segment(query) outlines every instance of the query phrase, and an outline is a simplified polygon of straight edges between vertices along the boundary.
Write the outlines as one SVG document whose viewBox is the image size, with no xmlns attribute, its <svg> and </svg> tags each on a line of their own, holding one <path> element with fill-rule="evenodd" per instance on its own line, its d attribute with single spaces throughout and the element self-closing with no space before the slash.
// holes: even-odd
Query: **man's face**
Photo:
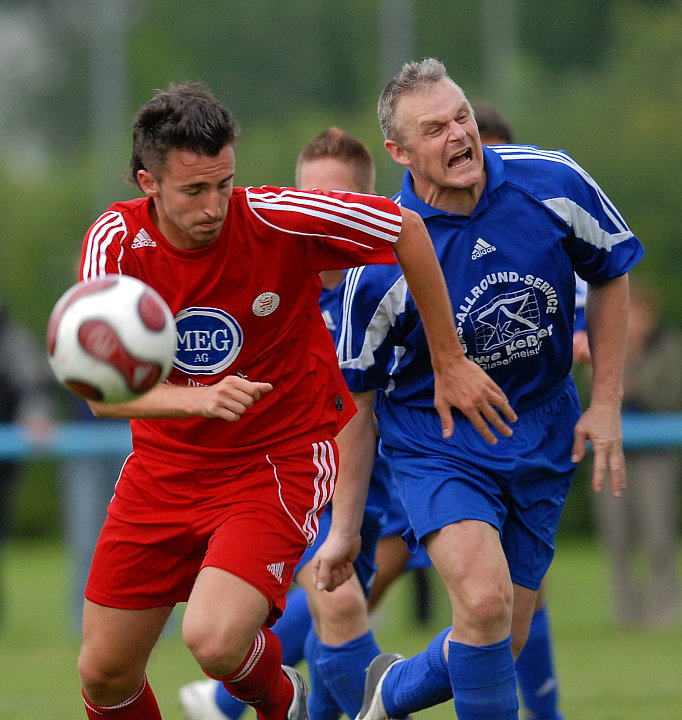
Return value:
<svg viewBox="0 0 682 720">
<path fill-rule="evenodd" d="M 327 192 L 335 190 L 362 192 L 356 180 L 350 163 L 334 157 L 321 157 L 302 161 L 298 169 L 297 186 L 304 190 L 318 189 Z"/>
<path fill-rule="evenodd" d="M 402 133 L 402 140 L 400 144 L 388 140 L 387 148 L 395 160 L 409 168 L 414 178 L 417 194 L 421 197 L 437 192 L 456 190 L 470 191 L 484 182 L 484 164 L 480 138 L 472 110 L 462 91 L 452 81 L 442 80 L 425 90 L 406 94 L 399 99 L 396 109 L 396 122 Z"/>
<path fill-rule="evenodd" d="M 217 156 L 202 155 L 188 150 L 173 150 L 169 153 L 165 167 L 158 178 L 145 170 L 138 172 L 138 180 L 143 191 L 154 200 L 155 222 L 159 230 L 172 245 L 183 250 L 194 250 L 208 245 L 217 238 L 226 216 L 228 204 L 232 194 L 235 168 L 235 154 L 232 145 L 226 145 Z"/>
<path fill-rule="evenodd" d="M 299 165 L 296 179 L 297 187 L 303 190 L 319 189 L 325 192 L 336 191 L 364 192 L 359 186 L 350 162 L 333 157 L 320 157 L 308 160 L 303 160 Z M 333 290 L 342 282 L 344 275 L 343 270 L 323 270 L 320 274 L 323 287 L 329 290 Z"/>
</svg>

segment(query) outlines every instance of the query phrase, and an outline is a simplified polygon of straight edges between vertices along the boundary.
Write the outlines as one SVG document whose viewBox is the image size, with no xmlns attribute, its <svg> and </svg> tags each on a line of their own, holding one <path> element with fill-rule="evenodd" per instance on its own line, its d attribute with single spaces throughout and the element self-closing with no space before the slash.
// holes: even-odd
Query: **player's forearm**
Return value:
<svg viewBox="0 0 682 720">
<path fill-rule="evenodd" d="M 126 419 L 149 418 L 169 418 L 186 417 L 197 415 L 196 393 L 204 388 L 172 386 L 162 383 L 140 397 L 128 402 L 115 404 L 93 402 L 89 401 L 88 403 L 95 417 Z"/>
<path fill-rule="evenodd" d="M 624 275 L 600 285 L 590 285 L 588 292 L 586 310 L 586 316 L 593 370 L 592 377 L 591 403 L 620 403 L 623 395 L 623 370 L 625 359 L 625 349 L 629 295 L 628 275 Z"/>
<path fill-rule="evenodd" d="M 403 215 L 403 229 L 395 247 L 395 253 L 421 316 L 428 341 L 433 366 L 436 371 L 443 365 L 459 355 L 463 355 L 463 350 L 457 338 L 451 304 L 443 274 L 430 238 L 421 218 L 413 212 L 401 207 Z"/>
<path fill-rule="evenodd" d="M 252 382 L 235 375 L 228 375 L 215 384 L 204 386 L 179 386 L 162 383 L 155 386 L 151 391 L 132 401 L 118 404 L 89 403 L 96 417 L 133 419 L 138 418 L 168 418 L 199 417 L 218 418 L 231 422 L 236 421 L 266 394 L 273 390 L 271 383 Z"/>
<path fill-rule="evenodd" d="M 372 472 L 376 449 L 376 437 L 374 429 L 373 413 L 375 392 L 352 393 L 358 409 L 356 414 L 337 436 L 336 441 L 339 448 L 339 471 L 332 503 L 332 532 L 350 537 L 357 535 L 360 529 L 365 507 L 369 482 Z"/>
</svg>

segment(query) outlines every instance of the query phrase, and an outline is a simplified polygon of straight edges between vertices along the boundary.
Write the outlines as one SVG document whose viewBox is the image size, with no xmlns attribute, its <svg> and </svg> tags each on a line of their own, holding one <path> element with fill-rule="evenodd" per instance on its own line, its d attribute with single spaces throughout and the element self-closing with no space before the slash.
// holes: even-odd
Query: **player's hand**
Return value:
<svg viewBox="0 0 682 720">
<path fill-rule="evenodd" d="M 359 534 L 351 537 L 336 535 L 330 531 L 328 537 L 321 545 L 312 560 L 312 577 L 314 586 L 319 590 L 331 591 L 350 578 L 354 572 L 353 563 L 360 551 L 361 541 Z"/>
<path fill-rule="evenodd" d="M 509 437 L 514 432 L 505 422 L 503 417 L 510 422 L 515 422 L 517 417 L 506 396 L 494 381 L 476 363 L 463 356 L 453 359 L 447 367 L 441 370 L 434 370 L 435 378 L 435 388 L 434 405 L 441 419 L 444 438 L 452 437 L 454 426 L 451 408 L 455 407 L 465 415 L 487 442 L 493 445 L 497 443 L 497 439 L 491 430 L 491 426 L 503 435 Z"/>
<path fill-rule="evenodd" d="M 215 385 L 206 386 L 203 401 L 203 410 L 201 414 L 207 417 L 221 418 L 234 423 L 265 394 L 271 392 L 273 387 L 270 383 L 252 382 L 235 375 L 228 375 Z"/>
<path fill-rule="evenodd" d="M 622 445 L 622 433 L 620 403 L 592 403 L 579 419 L 574 431 L 574 441 L 571 461 L 578 462 L 584 458 L 587 440 L 591 442 L 594 454 L 592 483 L 593 489 L 597 492 L 602 490 L 607 472 L 610 479 L 610 490 L 613 497 L 620 497 L 626 486 L 625 460 Z"/>
</svg>

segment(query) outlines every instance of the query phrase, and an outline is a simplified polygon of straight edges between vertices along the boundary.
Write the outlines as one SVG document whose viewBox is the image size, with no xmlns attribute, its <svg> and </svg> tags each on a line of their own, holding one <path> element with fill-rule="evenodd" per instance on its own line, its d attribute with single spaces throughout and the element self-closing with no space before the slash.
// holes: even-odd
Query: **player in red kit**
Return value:
<svg viewBox="0 0 682 720">
<path fill-rule="evenodd" d="M 96 416 L 130 418 L 134 450 L 123 467 L 94 556 L 86 593 L 79 667 L 87 717 L 114 720 L 156 720 L 162 717 L 145 673 L 148 658 L 175 603 L 187 601 L 182 630 L 184 641 L 205 673 L 222 681 L 234 696 L 253 705 L 260 720 L 307 719 L 305 682 L 295 669 L 281 666 L 281 645 L 269 628 L 282 613 L 295 564 L 316 536 L 319 514 L 332 497 L 339 459 L 334 438 L 355 411 L 337 364 L 333 345 L 319 311 L 320 271 L 398 259 L 423 314 L 438 379 L 435 401 L 446 435 L 452 431 L 451 406 L 459 407 L 492 442 L 491 426 L 508 435 L 506 422 L 515 417 L 503 394 L 477 366 L 465 359 L 455 334 L 449 302 L 433 249 L 421 219 L 382 197 L 344 193 L 301 192 L 292 188 L 234 188 L 236 124 L 228 110 L 201 84 L 187 84 L 157 94 L 139 110 L 134 124 L 131 179 L 147 197 L 112 205 L 88 230 L 84 243 L 80 276 L 85 280 L 107 273 L 123 273 L 143 279 L 163 296 L 177 319 L 178 351 L 168 380 L 134 401 L 118 405 L 90 404 Z M 343 582 L 352 573 L 351 556 L 333 568 L 333 583 Z"/>
</svg>

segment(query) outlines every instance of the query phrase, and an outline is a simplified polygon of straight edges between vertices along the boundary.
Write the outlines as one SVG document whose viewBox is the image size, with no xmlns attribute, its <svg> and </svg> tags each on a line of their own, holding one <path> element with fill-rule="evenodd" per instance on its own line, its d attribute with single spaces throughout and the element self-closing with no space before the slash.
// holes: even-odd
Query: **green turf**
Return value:
<svg viewBox="0 0 682 720">
<path fill-rule="evenodd" d="M 611 621 L 607 568 L 600 554 L 591 542 L 561 540 L 549 578 L 549 603 L 556 644 L 557 665 L 566 720 L 680 720 L 682 714 L 682 624 L 666 629 L 621 629 Z M 0 719 L 5 720 L 77 720 L 85 717 L 80 701 L 79 684 L 75 667 L 79 641 L 69 629 L 66 595 L 66 565 L 62 546 L 56 543 L 13 543 L 3 552 L 5 596 L 4 619 L 0 634 Z M 381 647 L 409 654 L 421 650 L 436 631 L 448 623 L 445 599 L 432 578 L 435 591 L 432 621 L 425 626 L 415 622 L 412 579 L 408 575 L 393 587 L 373 621 Z M 176 698 L 179 685 L 201 677 L 178 635 L 179 616 L 153 654 L 148 672 L 166 720 L 180 720 L 182 716 Z M 418 714 L 420 718 L 435 720 L 455 717 L 451 702 Z"/>
</svg>

